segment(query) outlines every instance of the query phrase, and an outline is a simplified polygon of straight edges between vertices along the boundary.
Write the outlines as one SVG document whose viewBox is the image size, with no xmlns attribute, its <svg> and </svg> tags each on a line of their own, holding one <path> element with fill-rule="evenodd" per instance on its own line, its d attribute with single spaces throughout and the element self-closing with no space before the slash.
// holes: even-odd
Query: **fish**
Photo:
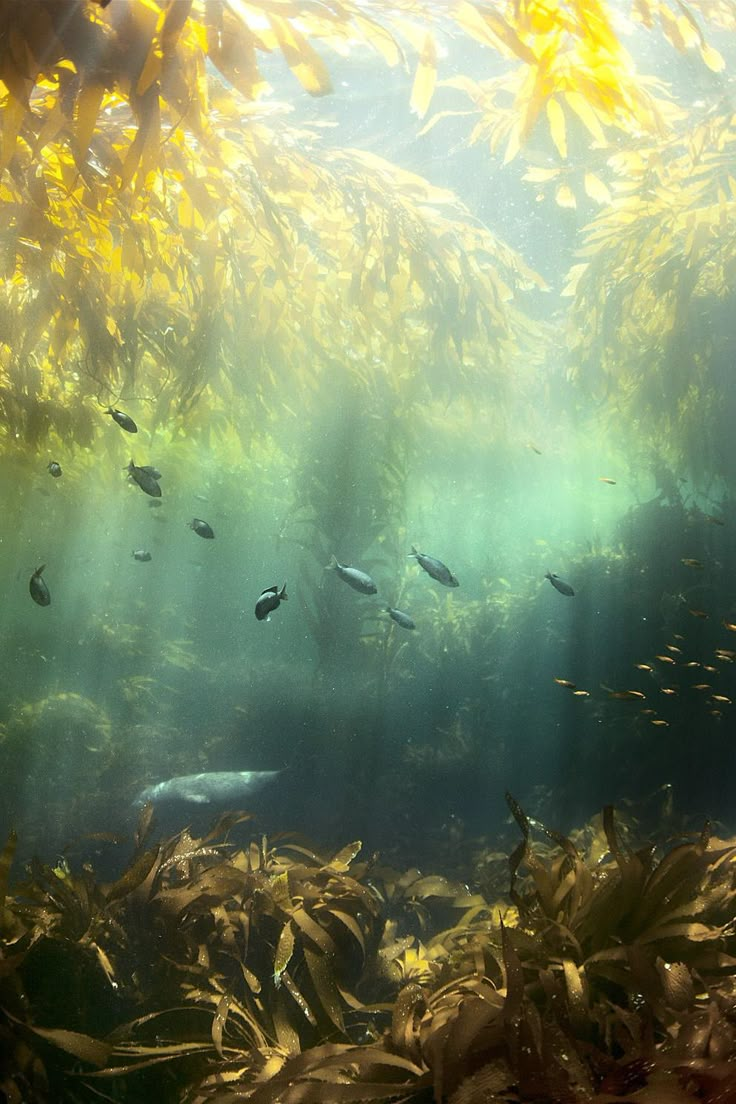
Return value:
<svg viewBox="0 0 736 1104">
<path fill-rule="evenodd" d="M 715 702 L 727 704 L 731 704 L 732 700 L 728 697 L 724 695 L 720 694 L 713 694 L 711 700 Z"/>
<path fill-rule="evenodd" d="M 149 562 L 152 560 L 152 556 L 150 552 L 145 550 L 140 549 L 132 551 L 132 556 L 136 561 L 141 562 Z"/>
<path fill-rule="evenodd" d="M 564 687 L 572 690 L 576 690 L 576 684 L 569 680 L 557 677 L 553 677 L 553 681 L 557 684 Z"/>
<path fill-rule="evenodd" d="M 549 580 L 555 589 L 563 595 L 572 597 L 575 593 L 574 589 L 566 582 L 559 578 L 558 574 L 547 571 L 545 574 L 545 578 Z"/>
<path fill-rule="evenodd" d="M 279 607 L 281 601 L 288 600 L 285 583 L 280 591 L 277 585 L 267 588 L 262 592 L 257 601 L 255 608 L 255 616 L 259 621 L 266 620 L 270 620 L 269 614 Z"/>
<path fill-rule="evenodd" d="M 48 465 L 47 464 L 47 469 L 51 475 L 55 478 L 59 478 L 62 474 L 62 470 L 61 466 L 58 462 L 54 461 L 50 461 Z"/>
<path fill-rule="evenodd" d="M 637 669 L 648 672 L 653 672 L 654 668 L 650 665 L 645 663 L 635 663 L 634 666 Z"/>
<path fill-rule="evenodd" d="M 590 697 L 590 693 L 587 690 L 577 689 L 573 691 L 573 696 L 581 698 L 584 697 Z"/>
<path fill-rule="evenodd" d="M 628 690 L 620 691 L 608 690 L 608 696 L 612 699 L 625 701 L 636 700 L 645 700 L 646 696 L 643 692 L 635 690 Z"/>
<path fill-rule="evenodd" d="M 154 499 L 147 504 L 151 508 L 159 508 L 164 504 L 160 500 Z"/>
<path fill-rule="evenodd" d="M 408 630 L 416 630 L 416 625 L 412 618 L 405 613 L 393 607 L 387 607 L 386 611 L 390 616 L 393 621 L 401 627 Z"/>
<path fill-rule="evenodd" d="M 49 606 L 51 602 L 51 598 L 49 590 L 41 575 L 45 569 L 45 564 L 37 568 L 32 575 L 29 582 L 29 591 L 32 598 L 35 603 L 41 606 Z"/>
<path fill-rule="evenodd" d="M 722 621 L 722 625 L 729 631 L 736 632 L 736 623 L 730 622 L 724 618 Z"/>
<path fill-rule="evenodd" d="M 412 550 L 409 555 L 414 557 L 426 573 L 446 587 L 459 587 L 459 581 L 443 562 L 433 557 L 417 551 L 413 545 Z"/>
<path fill-rule="evenodd" d="M 659 654 L 654 657 L 660 662 L 668 664 L 675 664 L 675 660 L 670 656 L 662 654 Z"/>
<path fill-rule="evenodd" d="M 709 619 L 709 614 L 701 609 L 695 608 L 689 608 L 688 611 L 691 615 L 697 618 L 704 619 Z"/>
<path fill-rule="evenodd" d="M 361 593 L 369 595 L 377 593 L 377 587 L 373 580 L 368 574 L 358 569 L 339 563 L 334 554 L 326 569 L 334 569 L 340 578 L 355 590 Z"/>
<path fill-rule="evenodd" d="M 151 465 L 142 465 L 139 469 L 151 475 L 155 480 L 159 481 L 162 477 L 162 473 L 155 467 Z"/>
<path fill-rule="evenodd" d="M 232 804 L 253 797 L 276 778 L 282 771 L 238 771 L 208 772 L 191 775 L 177 776 L 145 787 L 138 796 L 134 804 L 139 807 L 151 802 L 155 805 L 183 803 L 193 805 L 218 804 Z"/>
<path fill-rule="evenodd" d="M 145 493 L 155 498 L 160 498 L 162 494 L 157 478 L 152 473 L 149 466 L 142 467 L 136 466 L 132 458 L 126 469 L 131 480 L 135 482 L 140 488 Z"/>
<path fill-rule="evenodd" d="M 616 485 L 616 480 L 612 478 L 608 477 L 599 477 L 599 481 L 605 484 Z"/>
<path fill-rule="evenodd" d="M 527 447 L 532 450 L 536 455 L 542 455 L 542 451 L 532 442 L 527 442 Z"/>
<path fill-rule="evenodd" d="M 108 407 L 106 413 L 111 416 L 116 423 L 125 431 L 131 433 L 138 433 L 138 428 L 134 420 L 128 415 L 119 409 Z"/>
<path fill-rule="evenodd" d="M 705 512 L 704 516 L 707 521 L 714 524 L 721 526 L 725 526 L 725 522 L 722 518 L 706 513 Z"/>
<path fill-rule="evenodd" d="M 201 519 L 193 518 L 188 527 L 193 530 L 198 535 L 204 539 L 215 539 L 215 533 L 207 522 Z"/>
<path fill-rule="evenodd" d="M 653 718 L 650 722 L 652 725 L 660 727 L 669 727 L 669 722 L 664 719 L 660 718 Z"/>
<path fill-rule="evenodd" d="M 693 558 L 682 558 L 681 563 L 685 566 L 689 568 L 698 569 L 704 569 L 704 564 L 700 560 Z"/>
</svg>

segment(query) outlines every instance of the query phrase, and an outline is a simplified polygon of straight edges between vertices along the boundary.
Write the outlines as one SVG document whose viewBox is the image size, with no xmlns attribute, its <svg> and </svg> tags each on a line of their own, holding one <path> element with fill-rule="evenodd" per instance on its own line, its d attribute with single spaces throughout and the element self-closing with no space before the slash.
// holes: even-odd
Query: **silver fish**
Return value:
<svg viewBox="0 0 736 1104">
<path fill-rule="evenodd" d="M 334 555 L 333 555 L 326 569 L 334 569 L 340 578 L 359 593 L 369 595 L 377 593 L 377 589 L 376 585 L 372 579 L 367 573 L 363 572 L 358 569 L 339 563 Z"/>
<path fill-rule="evenodd" d="M 161 489 L 157 480 L 152 473 L 148 466 L 144 467 L 136 466 L 132 458 L 126 469 L 130 478 L 147 494 L 155 498 L 159 498 L 162 494 Z"/>
<path fill-rule="evenodd" d="M 411 630 L 416 629 L 416 625 L 412 618 L 405 613 L 395 608 L 388 607 L 386 611 L 395 622 L 404 629 Z"/>
<path fill-rule="evenodd" d="M 135 802 L 138 807 L 150 801 L 156 805 L 181 803 L 198 805 L 235 803 L 252 797 L 275 779 L 282 772 L 278 771 L 225 771 L 179 776 L 148 786 L 142 790 Z"/>
<path fill-rule="evenodd" d="M 271 619 L 267 616 L 278 607 L 281 601 L 288 600 L 288 596 L 286 593 L 286 584 L 284 584 L 280 591 L 277 585 L 265 589 L 258 598 L 255 608 L 255 616 L 259 621 Z"/>
<path fill-rule="evenodd" d="M 61 466 L 58 462 L 54 461 L 50 461 L 48 465 L 47 464 L 47 469 L 51 475 L 55 478 L 59 478 L 62 474 L 62 470 Z"/>
<path fill-rule="evenodd" d="M 568 583 L 563 580 L 555 573 L 548 571 L 545 574 L 545 578 L 549 580 L 555 589 L 562 594 L 566 596 L 574 596 L 575 592 L 573 588 Z"/>
<path fill-rule="evenodd" d="M 139 562 L 149 562 L 152 560 L 152 556 L 150 552 L 142 549 L 132 551 L 132 555 L 135 560 Z"/>
<path fill-rule="evenodd" d="M 442 561 L 418 551 L 413 545 L 410 555 L 415 557 L 420 566 L 435 580 L 448 587 L 459 587 L 459 581 Z"/>
</svg>

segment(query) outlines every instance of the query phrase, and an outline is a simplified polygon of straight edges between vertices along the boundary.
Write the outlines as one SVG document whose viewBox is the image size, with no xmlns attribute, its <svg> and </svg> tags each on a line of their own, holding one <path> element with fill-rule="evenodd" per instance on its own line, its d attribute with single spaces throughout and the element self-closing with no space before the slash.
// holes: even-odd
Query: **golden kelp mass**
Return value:
<svg viewBox="0 0 736 1104">
<path fill-rule="evenodd" d="M 164 1092 L 164 1099 L 224 1103 L 235 1099 L 290 1104 L 302 1101 L 542 1100 L 555 1104 L 616 1098 L 637 1089 L 637 1100 L 702 1100 L 701 1077 L 717 1076 L 720 1091 L 733 1090 L 736 1028 L 729 994 L 734 952 L 734 841 L 713 839 L 707 825 L 699 835 L 662 847 L 632 845 L 635 823 L 615 819 L 611 807 L 569 837 L 528 818 L 510 794 L 506 797 L 523 837 L 508 861 L 512 882 L 496 897 L 442 876 L 397 870 L 360 856 L 359 840 L 324 856 L 303 840 L 285 836 L 234 844 L 228 837 L 248 816 L 230 813 L 200 838 L 185 831 L 154 844 L 150 840 L 150 807 L 143 811 L 130 860 L 115 881 L 100 882 L 89 865 L 78 871 L 34 862 L 18 887 L 10 877 L 17 841 L 12 834 L 0 856 L 0 1005 L 6 1014 L 0 1025 L 4 1062 L 0 1085 L 9 1100 L 41 1101 L 50 1087 L 60 1100 L 72 1084 L 78 1101 L 98 1100 L 101 1084 L 122 1101 Z M 66 983 L 80 995 L 75 1005 L 68 1003 Z"/>
<path fill-rule="evenodd" d="M 415 67 L 411 104 L 423 116 L 434 94 L 443 59 L 436 42 L 450 28 L 495 51 L 510 69 L 485 85 L 461 76 L 449 82 L 477 103 L 483 116 L 469 140 L 487 139 L 510 161 L 543 125 L 561 165 L 556 198 L 572 194 L 567 175 L 595 149 L 608 150 L 611 132 L 635 136 L 637 149 L 609 156 L 600 176 L 587 167 L 584 188 L 598 202 L 607 202 L 618 175 L 635 181 L 642 140 L 669 137 L 678 111 L 663 86 L 637 73 L 604 3 L 482 5 L 465 1 L 443 8 L 417 0 L 404 4 L 253 2 L 242 0 L 134 0 L 102 6 L 84 1 L 29 0 L 0 6 L 2 112 L 0 201 L 6 218 L 0 258 L 4 287 L 1 298 L 0 399 L 8 441 L 37 444 L 54 430 L 89 445 L 97 429 L 93 404 L 133 395 L 154 407 L 153 426 L 184 412 L 192 432 L 206 431 L 190 411 L 206 395 L 209 415 L 238 407 L 244 434 L 261 415 L 282 409 L 285 376 L 307 402 L 326 363 L 337 363 L 362 386 L 381 384 L 408 395 L 482 382 L 487 394 L 499 394 L 529 325 L 511 304 L 518 292 L 544 283 L 519 256 L 475 223 L 451 195 L 362 152 L 326 148 L 313 131 L 287 127 L 275 103 L 257 103 L 269 89 L 259 60 L 269 53 L 280 55 L 302 87 L 315 96 L 331 91 L 328 52 L 370 48 L 383 63 Z M 732 27 L 733 15 L 726 6 L 637 3 L 632 18 L 661 32 L 679 50 L 695 49 L 713 71 L 722 63 L 699 27 L 704 14 L 717 27 Z M 683 227 L 692 239 L 686 264 L 708 253 L 710 213 Z M 576 308 L 595 321 L 590 301 L 607 285 L 600 272 L 582 290 Z M 680 203 L 696 202 L 716 168 L 703 164 Z M 717 191 L 717 225 L 727 218 L 730 191 Z M 663 324 L 646 302 L 654 336 Z M 661 254 L 642 243 L 651 263 Z M 604 354 L 601 371 L 614 370 Z"/>
</svg>

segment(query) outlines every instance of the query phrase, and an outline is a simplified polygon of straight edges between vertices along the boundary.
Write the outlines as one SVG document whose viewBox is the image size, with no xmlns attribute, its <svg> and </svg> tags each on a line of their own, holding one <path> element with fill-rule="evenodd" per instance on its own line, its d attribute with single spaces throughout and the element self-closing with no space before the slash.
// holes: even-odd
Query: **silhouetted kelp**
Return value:
<svg viewBox="0 0 736 1104">
<path fill-rule="evenodd" d="M 231 830 L 249 815 L 226 814 L 200 839 L 186 831 L 150 845 L 150 806 L 143 810 L 130 860 L 115 882 L 100 883 L 88 866 L 77 872 L 33 862 L 19 885 L 8 884 L 16 843 L 12 834 L 0 858 L 0 1087 L 10 1104 L 153 1098 L 197 1104 L 405 1101 L 465 1104 L 522 1101 L 606 1104 L 634 1092 L 639 1102 L 715 1101 L 736 1090 L 736 1012 L 732 1001 L 736 961 L 736 840 L 714 840 L 707 825 L 697 838 L 631 848 L 610 809 L 571 838 L 533 821 L 510 795 L 506 798 L 523 838 L 509 859 L 510 898 L 496 902 L 448 878 L 380 866 L 377 856 L 358 862 L 359 840 L 326 857 L 296 836 L 257 837 L 242 845 L 230 841 Z"/>
</svg>

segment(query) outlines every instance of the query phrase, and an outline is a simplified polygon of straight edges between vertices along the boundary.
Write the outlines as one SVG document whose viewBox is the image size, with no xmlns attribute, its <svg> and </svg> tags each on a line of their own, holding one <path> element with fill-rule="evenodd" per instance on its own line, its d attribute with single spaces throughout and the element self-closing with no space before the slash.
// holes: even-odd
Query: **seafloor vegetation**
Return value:
<svg viewBox="0 0 736 1104">
<path fill-rule="evenodd" d="M 118 878 L 100 882 L 93 869 L 32 863 L 19 881 L 10 879 L 16 839 L 9 838 L 0 861 L 0 1088 L 9 1104 L 157 1100 L 195 1104 L 405 1101 L 468 1104 L 526 1101 L 541 1104 L 612 1103 L 623 1098 L 658 1104 L 731 1101 L 736 1090 L 736 839 L 718 839 L 706 823 L 698 836 L 642 844 L 632 819 L 619 820 L 611 807 L 569 838 L 529 818 L 510 795 L 506 797 L 522 838 L 508 859 L 476 848 L 469 882 L 385 866 L 378 855 L 362 857 L 360 840 L 324 856 L 298 837 L 228 839 L 249 817 L 228 814 L 200 839 L 185 831 L 155 844 L 149 841 L 151 808 L 142 812 L 132 854 Z"/>
</svg>

